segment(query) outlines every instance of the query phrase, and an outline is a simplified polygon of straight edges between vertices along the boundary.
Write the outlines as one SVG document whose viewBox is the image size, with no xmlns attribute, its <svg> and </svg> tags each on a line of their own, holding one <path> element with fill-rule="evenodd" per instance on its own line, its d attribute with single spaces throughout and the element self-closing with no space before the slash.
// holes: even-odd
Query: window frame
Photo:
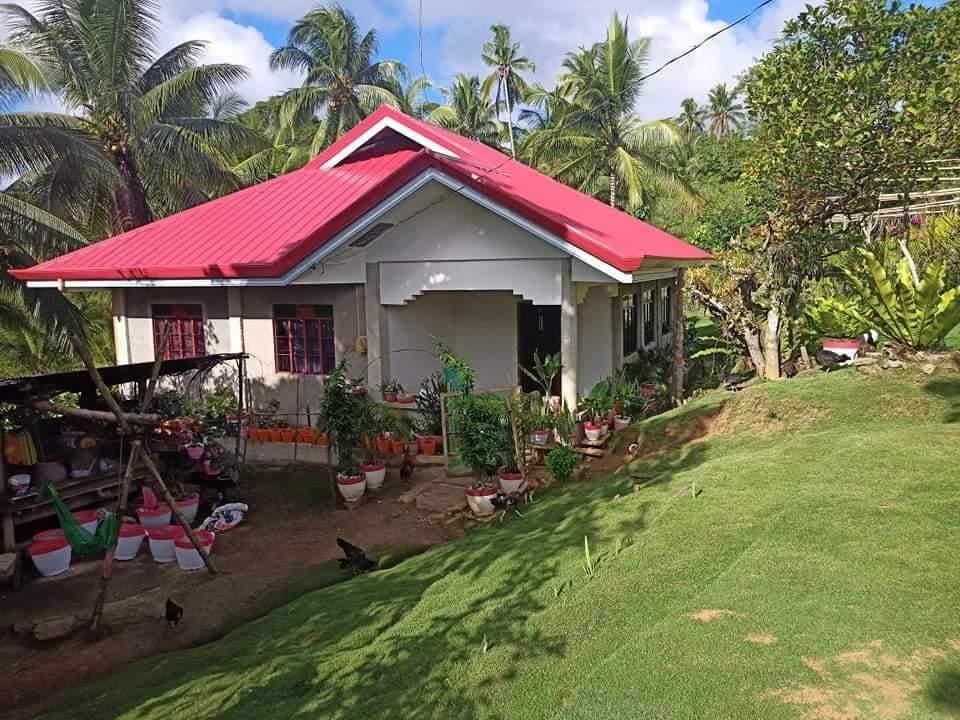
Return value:
<svg viewBox="0 0 960 720">
<path fill-rule="evenodd" d="M 274 304 L 272 310 L 272 323 L 274 354 L 274 369 L 277 374 L 327 377 L 337 364 L 333 305 Z M 317 370 L 310 370 L 315 361 Z M 285 343 L 285 352 L 280 351 Z"/>
<path fill-rule="evenodd" d="M 622 340 L 621 345 L 622 357 L 630 357 L 638 351 L 640 345 L 639 334 L 640 330 L 639 319 L 639 292 L 635 291 L 621 296 L 621 308 Z"/>
<path fill-rule="evenodd" d="M 163 360 L 172 360 L 191 359 L 208 355 L 206 339 L 206 323 L 203 303 L 167 303 L 155 302 L 150 304 L 150 311 L 153 339 L 153 348 L 154 358 L 157 357 L 166 324 L 171 323 L 172 329 L 165 348 Z M 187 353 L 185 341 L 186 337 L 190 338 L 191 351 Z"/>
<path fill-rule="evenodd" d="M 654 286 L 645 286 L 640 291 L 640 320 L 639 324 L 641 335 L 641 344 L 644 349 L 652 347 L 656 342 L 656 295 Z M 649 317 L 646 309 L 649 308 Z M 649 302 L 645 299 L 649 296 Z M 648 323 L 649 325 L 649 336 L 648 333 Z"/>
<path fill-rule="evenodd" d="M 661 337 L 667 336 L 672 333 L 673 316 L 673 300 L 674 286 L 669 283 L 659 285 L 658 292 L 659 309 L 658 313 L 661 331 Z"/>
</svg>

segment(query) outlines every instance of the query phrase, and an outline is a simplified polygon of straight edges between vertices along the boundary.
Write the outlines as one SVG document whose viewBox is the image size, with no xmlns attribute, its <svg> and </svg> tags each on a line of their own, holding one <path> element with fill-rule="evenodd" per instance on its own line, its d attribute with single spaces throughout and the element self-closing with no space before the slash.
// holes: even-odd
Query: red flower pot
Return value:
<svg viewBox="0 0 960 720">
<path fill-rule="evenodd" d="M 384 401 L 388 403 L 396 403 L 398 398 L 398 393 L 395 391 L 385 391 L 383 394 Z"/>
<path fill-rule="evenodd" d="M 385 454 L 391 452 L 391 441 L 389 438 L 378 436 L 376 439 L 376 450 L 378 453 Z"/>
<path fill-rule="evenodd" d="M 319 446 L 327 446 L 329 443 L 329 436 L 325 433 L 318 433 L 316 439 L 316 444 Z"/>
<path fill-rule="evenodd" d="M 469 507 L 474 514 L 480 516 L 491 515 L 494 511 L 492 500 L 498 494 L 498 490 L 494 487 L 484 488 L 479 488 L 471 487 L 466 489 L 466 494 Z"/>
<path fill-rule="evenodd" d="M 391 453 L 398 455 L 403 455 L 405 448 L 405 442 L 401 439 L 394 439 L 390 441 L 391 449 Z"/>
<path fill-rule="evenodd" d="M 287 443 L 294 442 L 296 435 L 296 431 L 292 429 L 287 428 L 280 431 L 281 437 L 281 441 Z"/>
<path fill-rule="evenodd" d="M 316 431 L 312 428 L 307 427 L 305 428 L 300 428 L 298 432 L 298 442 L 304 443 L 311 444 L 315 441 Z"/>
<path fill-rule="evenodd" d="M 279 429 L 271 428 L 267 431 L 270 442 L 282 442 L 282 431 Z"/>
<path fill-rule="evenodd" d="M 420 441 L 420 450 L 423 455 L 432 456 L 436 454 L 437 450 L 437 443 L 431 438 L 426 438 Z"/>
<path fill-rule="evenodd" d="M 499 470 L 498 475 L 501 491 L 505 494 L 511 494 L 519 491 L 523 483 L 523 477 L 521 473 L 508 473 L 503 470 Z"/>
</svg>

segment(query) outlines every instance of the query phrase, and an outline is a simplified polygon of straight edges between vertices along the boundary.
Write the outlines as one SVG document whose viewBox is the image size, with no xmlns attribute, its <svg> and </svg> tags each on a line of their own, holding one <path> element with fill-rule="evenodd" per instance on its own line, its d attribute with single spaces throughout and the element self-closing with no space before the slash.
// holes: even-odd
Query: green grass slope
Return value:
<svg viewBox="0 0 960 720">
<path fill-rule="evenodd" d="M 641 425 L 645 448 L 665 448 L 610 477 L 551 490 L 521 512 L 378 573 L 309 593 L 209 645 L 147 661 L 70 695 L 48 717 L 224 718 L 960 718 L 960 587 L 957 558 L 960 520 L 960 376 L 924 376 L 908 371 L 867 377 L 844 371 L 751 388 L 736 395 L 714 393 Z M 588 537 L 595 567 L 591 575 L 584 570 L 584 536 Z M 694 482 L 701 491 L 696 499 L 682 489 Z"/>
</svg>

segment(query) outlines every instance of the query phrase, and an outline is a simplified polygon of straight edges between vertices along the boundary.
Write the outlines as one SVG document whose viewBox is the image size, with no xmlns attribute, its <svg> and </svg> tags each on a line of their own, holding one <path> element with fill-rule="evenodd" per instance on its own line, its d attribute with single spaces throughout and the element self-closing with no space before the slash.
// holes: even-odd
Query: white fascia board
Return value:
<svg viewBox="0 0 960 720">
<path fill-rule="evenodd" d="M 222 278 L 168 279 L 80 280 L 66 280 L 63 285 L 68 289 L 84 289 L 126 287 L 215 287 L 282 286 L 287 285 L 372 225 L 385 213 L 412 195 L 429 182 L 436 181 L 521 228 L 599 271 L 619 283 L 628 284 L 633 281 L 633 274 L 621 271 L 578 247 L 566 241 L 446 174 L 434 169 L 428 169 L 338 233 L 328 242 L 279 278 Z M 28 281 L 28 287 L 58 287 L 60 281 L 54 280 Z"/>
<path fill-rule="evenodd" d="M 320 168 L 325 169 L 332 169 L 369 142 L 384 129 L 389 129 L 403 136 L 433 152 L 443 156 L 455 159 L 459 159 L 457 155 L 450 149 L 430 139 L 413 129 L 390 117 L 385 117 L 376 123 L 324 163 Z"/>
</svg>

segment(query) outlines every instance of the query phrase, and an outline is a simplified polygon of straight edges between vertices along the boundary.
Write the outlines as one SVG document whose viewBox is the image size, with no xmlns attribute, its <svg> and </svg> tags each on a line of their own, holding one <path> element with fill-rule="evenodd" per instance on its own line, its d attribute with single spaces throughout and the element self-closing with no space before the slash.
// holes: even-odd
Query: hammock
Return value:
<svg viewBox="0 0 960 720">
<path fill-rule="evenodd" d="M 116 515 L 108 512 L 98 525 L 95 533 L 91 533 L 80 525 L 73 514 L 60 498 L 52 483 L 45 483 L 38 492 L 39 497 L 49 497 L 56 510 L 61 527 L 72 550 L 81 555 L 89 555 L 108 550 L 116 545 L 118 536 L 118 524 Z"/>
</svg>

